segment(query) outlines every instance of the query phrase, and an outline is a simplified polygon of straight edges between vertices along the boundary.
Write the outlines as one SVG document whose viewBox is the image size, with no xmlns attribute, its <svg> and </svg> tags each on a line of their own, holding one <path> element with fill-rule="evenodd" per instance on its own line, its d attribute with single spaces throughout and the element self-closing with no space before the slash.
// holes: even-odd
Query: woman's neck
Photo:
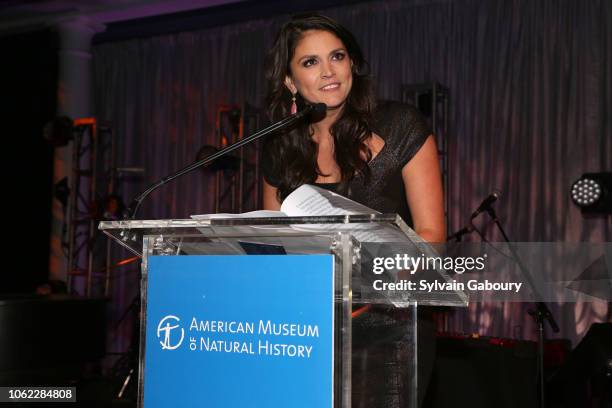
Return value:
<svg viewBox="0 0 612 408">
<path fill-rule="evenodd" d="M 321 120 L 312 124 L 312 128 L 314 131 L 313 140 L 318 143 L 322 138 L 326 138 L 331 137 L 330 129 L 332 126 L 340 116 L 342 109 L 334 109 L 332 110 L 328 110 L 325 117 Z"/>
</svg>

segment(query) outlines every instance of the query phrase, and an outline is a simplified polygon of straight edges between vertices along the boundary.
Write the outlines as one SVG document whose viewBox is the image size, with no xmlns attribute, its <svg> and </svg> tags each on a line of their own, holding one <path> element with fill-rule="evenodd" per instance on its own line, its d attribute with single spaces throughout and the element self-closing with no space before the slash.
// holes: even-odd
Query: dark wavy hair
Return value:
<svg viewBox="0 0 612 408">
<path fill-rule="evenodd" d="M 346 48 L 352 63 L 353 84 L 338 120 L 331 126 L 330 131 L 334 141 L 335 159 L 340 169 L 341 179 L 338 191 L 348 194 L 348 184 L 357 173 L 369 175 L 367 163 L 372 156 L 364 141 L 371 136 L 371 118 L 375 103 L 371 82 L 367 70 L 367 63 L 359 46 L 352 33 L 331 18 L 318 14 L 304 14 L 295 16 L 283 25 L 268 55 L 266 66 L 266 78 L 268 86 L 267 102 L 269 118 L 274 122 L 288 116 L 292 99 L 292 95 L 285 85 L 285 76 L 291 75 L 290 66 L 297 45 L 306 30 L 322 30 L 332 33 L 340 39 Z M 312 139 L 312 129 L 306 121 L 302 124 L 283 133 L 269 136 L 264 143 L 264 167 L 269 175 L 274 175 L 274 182 L 267 178 L 278 190 L 280 202 L 301 184 L 313 184 L 321 172 L 317 164 L 317 145 Z M 298 109 L 304 108 L 306 102 L 300 95 L 296 95 Z"/>
</svg>

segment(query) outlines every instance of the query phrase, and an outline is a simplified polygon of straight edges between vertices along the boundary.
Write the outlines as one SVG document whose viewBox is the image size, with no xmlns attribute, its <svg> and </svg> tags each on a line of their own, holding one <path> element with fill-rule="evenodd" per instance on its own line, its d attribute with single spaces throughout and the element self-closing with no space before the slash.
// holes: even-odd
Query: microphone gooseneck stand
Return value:
<svg viewBox="0 0 612 408">
<path fill-rule="evenodd" d="M 489 215 L 501 233 L 511 252 L 512 256 L 519 267 L 526 281 L 533 293 L 536 299 L 534 303 L 535 308 L 528 311 L 529 315 L 533 318 L 537 325 L 538 331 L 538 350 L 537 355 L 538 363 L 539 397 L 539 408 L 545 408 L 544 353 L 544 329 L 545 321 L 547 321 L 554 333 L 559 333 L 559 328 L 549 309 L 542 299 L 531 277 L 514 248 L 500 222 L 493 208 L 490 207 L 485 210 Z"/>
<path fill-rule="evenodd" d="M 173 174 L 165 177 L 150 186 L 136 197 L 131 203 L 124 218 L 129 220 L 134 219 L 137 212 L 142 202 L 150 193 L 173 180 L 213 161 L 224 155 L 245 145 L 257 139 L 292 125 L 299 121 L 311 113 L 318 114 L 323 114 L 327 109 L 326 105 L 321 103 L 309 105 L 304 109 L 277 122 L 268 127 L 261 130 L 199 161 L 193 163 L 187 166 Z"/>
</svg>

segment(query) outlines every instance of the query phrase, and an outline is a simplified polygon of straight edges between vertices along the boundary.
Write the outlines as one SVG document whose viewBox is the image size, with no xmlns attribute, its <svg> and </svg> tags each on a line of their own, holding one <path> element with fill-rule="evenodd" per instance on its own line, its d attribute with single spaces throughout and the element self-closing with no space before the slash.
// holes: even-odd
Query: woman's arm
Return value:
<svg viewBox="0 0 612 408">
<path fill-rule="evenodd" d="M 423 145 L 402 169 L 402 176 L 405 187 L 407 200 L 413 220 L 415 232 L 425 240 L 429 242 L 444 242 L 446 238 L 442 185 L 437 148 L 434 137 L 430 135 Z"/>
<path fill-rule="evenodd" d="M 279 211 L 282 204 L 278 201 L 277 194 L 277 188 L 267 183 L 264 178 L 263 183 L 263 210 L 270 210 Z"/>
</svg>

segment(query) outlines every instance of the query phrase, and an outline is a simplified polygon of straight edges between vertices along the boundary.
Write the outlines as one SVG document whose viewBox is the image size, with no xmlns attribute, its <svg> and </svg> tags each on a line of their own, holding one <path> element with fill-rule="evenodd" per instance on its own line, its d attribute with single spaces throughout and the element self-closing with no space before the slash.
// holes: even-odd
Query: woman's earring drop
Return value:
<svg viewBox="0 0 612 408">
<path fill-rule="evenodd" d="M 292 96 L 292 103 L 290 109 L 290 113 L 292 114 L 296 114 L 297 112 L 296 97 L 294 93 Z"/>
</svg>

